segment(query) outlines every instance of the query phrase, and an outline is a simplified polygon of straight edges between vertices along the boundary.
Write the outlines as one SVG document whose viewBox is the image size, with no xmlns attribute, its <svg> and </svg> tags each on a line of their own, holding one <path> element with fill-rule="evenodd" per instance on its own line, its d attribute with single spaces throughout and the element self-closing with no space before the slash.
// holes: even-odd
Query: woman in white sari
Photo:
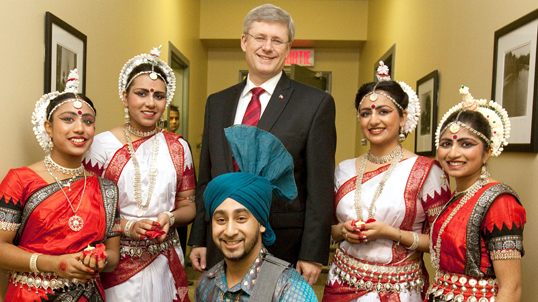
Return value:
<svg viewBox="0 0 538 302">
<path fill-rule="evenodd" d="M 84 162 L 87 169 L 116 183 L 119 190 L 119 203 L 123 233 L 120 246 L 121 261 L 115 271 L 102 276 L 107 301 L 189 301 L 183 254 L 175 227 L 188 225 L 195 217 L 195 205 L 193 201 L 195 182 L 192 157 L 188 144 L 182 137 L 173 133 L 158 129 L 156 125 L 173 96 L 175 88 L 175 77 L 171 68 L 164 62 L 158 59 L 161 51 L 156 48 L 149 53 L 136 56 L 127 62 L 120 73 L 119 88 L 120 96 L 125 107 L 126 123 L 96 136 L 90 151 L 86 154 Z"/>
<path fill-rule="evenodd" d="M 392 81 L 388 75 L 388 68 L 382 62 L 378 71 L 379 82 L 366 84 L 361 87 L 355 100 L 363 135 L 363 145 L 370 141 L 370 150 L 358 158 L 346 160 L 339 164 L 335 173 L 335 214 L 338 223 L 332 226 L 332 238 L 340 244 L 334 256 L 324 294 L 323 301 L 422 301 L 427 278 L 422 259 L 422 252 L 428 251 L 428 227 L 435 217 L 437 211 L 450 199 L 450 191 L 442 170 L 435 160 L 420 156 L 402 147 L 401 143 L 409 133 L 415 129 L 420 112 L 418 99 L 414 91 L 405 83 Z"/>
</svg>

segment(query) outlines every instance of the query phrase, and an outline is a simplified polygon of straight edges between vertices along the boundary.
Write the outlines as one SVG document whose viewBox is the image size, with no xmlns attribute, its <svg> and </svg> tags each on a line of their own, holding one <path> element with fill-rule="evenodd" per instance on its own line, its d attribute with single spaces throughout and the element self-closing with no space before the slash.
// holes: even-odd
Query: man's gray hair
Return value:
<svg viewBox="0 0 538 302">
<path fill-rule="evenodd" d="M 243 27 L 243 33 L 247 34 L 251 27 L 253 22 L 276 22 L 281 23 L 287 25 L 289 42 L 292 42 L 294 39 L 295 31 L 295 27 L 294 22 L 290 14 L 281 8 L 271 4 L 264 4 L 253 9 L 248 13 L 244 20 Z"/>
</svg>

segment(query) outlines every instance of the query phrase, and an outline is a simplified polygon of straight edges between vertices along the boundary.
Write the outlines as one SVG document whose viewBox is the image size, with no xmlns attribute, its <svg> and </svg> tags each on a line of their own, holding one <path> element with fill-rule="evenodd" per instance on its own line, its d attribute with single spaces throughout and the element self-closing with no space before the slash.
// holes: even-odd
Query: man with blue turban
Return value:
<svg viewBox="0 0 538 302">
<path fill-rule="evenodd" d="M 195 301 L 248 301 L 251 297 L 253 301 L 318 301 L 311 287 L 301 275 L 286 262 L 270 255 L 265 247 L 274 243 L 275 235 L 268 221 L 273 192 L 286 200 L 293 200 L 298 195 L 293 176 L 293 159 L 278 139 L 271 134 L 257 128 L 243 125 L 237 125 L 225 129 L 225 134 L 241 172 L 224 174 L 215 178 L 208 184 L 204 194 L 205 209 L 211 220 L 213 241 L 224 256 L 223 260 L 202 275 L 195 291 Z"/>
</svg>

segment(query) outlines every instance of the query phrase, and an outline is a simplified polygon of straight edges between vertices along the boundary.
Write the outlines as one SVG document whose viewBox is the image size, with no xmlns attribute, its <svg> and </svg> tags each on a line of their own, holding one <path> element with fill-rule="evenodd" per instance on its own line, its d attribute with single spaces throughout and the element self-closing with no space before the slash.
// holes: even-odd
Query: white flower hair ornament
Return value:
<svg viewBox="0 0 538 302">
<path fill-rule="evenodd" d="M 80 79 L 76 68 L 70 71 L 66 84 L 65 90 L 61 93 L 56 91 L 45 94 L 36 102 L 35 109 L 32 115 L 32 124 L 34 125 L 33 130 L 39 144 L 48 154 L 52 149 L 52 142 L 44 127 L 44 122 L 50 119 L 53 113 L 57 109 L 62 105 L 68 102 L 73 102 L 73 107 L 80 109 L 83 103 L 87 104 L 95 115 L 95 110 L 85 101 L 78 98 L 79 80 Z M 51 101 L 61 95 L 65 94 L 70 92 L 76 96 L 72 99 L 68 99 L 56 105 L 47 115 L 46 111 Z"/>
<path fill-rule="evenodd" d="M 176 87 L 176 77 L 171 67 L 165 62 L 159 59 L 162 45 L 152 49 L 149 54 L 141 54 L 134 57 L 125 64 L 122 69 L 119 76 L 119 97 L 123 102 L 123 93 L 135 78 L 143 74 L 148 74 L 152 80 L 156 80 L 160 78 L 165 82 L 167 90 L 166 93 L 166 106 L 168 106 L 173 98 Z M 151 64 L 152 66 L 152 71 L 142 71 L 132 77 L 130 81 L 128 81 L 129 76 L 136 67 L 143 64 Z M 166 79 L 164 78 L 158 73 L 153 70 L 155 66 L 159 67 L 164 72 Z"/>
<path fill-rule="evenodd" d="M 462 126 L 472 132 L 484 140 L 492 150 L 492 156 L 497 156 L 501 154 L 504 148 L 508 143 L 507 139 L 510 137 L 511 124 L 506 110 L 500 105 L 492 100 L 480 99 L 474 99 L 470 93 L 468 87 L 462 86 L 459 91 L 462 96 L 463 101 L 451 108 L 442 118 L 436 132 L 436 148 L 439 148 L 440 136 L 448 129 L 453 133 L 457 133 Z M 491 139 L 487 139 L 486 135 L 472 128 L 471 126 L 459 121 L 459 114 L 456 118 L 456 120 L 448 124 L 442 129 L 441 128 L 446 121 L 453 113 L 467 111 L 465 110 L 478 111 L 486 118 L 491 128 Z"/>
<path fill-rule="evenodd" d="M 367 97 L 373 102 L 374 102 L 378 99 L 378 95 L 382 95 L 386 97 L 394 103 L 402 112 L 405 111 L 408 113 L 407 118 L 402 130 L 404 134 L 409 134 L 415 130 L 420 116 L 420 102 L 418 97 L 413 89 L 403 81 L 394 81 L 399 84 L 403 90 L 408 96 L 408 105 L 405 109 L 391 96 L 387 93 L 380 90 L 376 90 L 377 86 L 380 82 L 387 81 L 391 81 L 389 73 L 389 68 L 385 65 L 383 61 L 380 61 L 377 70 L 376 76 L 378 81 L 371 92 L 366 94 L 363 98 L 360 103 Z M 359 117 L 360 120 L 360 114 Z"/>
</svg>

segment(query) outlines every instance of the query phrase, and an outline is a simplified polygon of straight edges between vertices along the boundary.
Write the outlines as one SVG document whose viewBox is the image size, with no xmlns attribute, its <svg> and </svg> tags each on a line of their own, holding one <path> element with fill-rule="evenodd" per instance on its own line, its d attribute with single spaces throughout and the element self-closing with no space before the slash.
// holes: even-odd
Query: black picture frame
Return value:
<svg viewBox="0 0 538 302">
<path fill-rule="evenodd" d="M 439 79 L 438 71 L 437 69 L 417 81 L 416 92 L 420 102 L 420 108 L 421 114 L 417 126 L 415 136 L 415 153 L 424 156 L 435 156 L 436 151 L 435 146 L 435 135 L 437 127 L 438 103 L 438 99 Z"/>
<path fill-rule="evenodd" d="M 65 83 L 71 69 L 77 68 L 80 82 L 79 93 L 85 94 L 86 90 L 86 73 L 87 51 L 87 36 L 53 14 L 46 11 L 45 20 L 45 41 L 44 92 L 47 93 L 53 91 L 64 91 Z"/>
<path fill-rule="evenodd" d="M 492 99 L 499 103 L 507 110 L 511 123 L 511 132 L 508 141 L 508 146 L 504 147 L 504 151 L 538 153 L 538 62 L 537 58 L 538 48 L 538 9 L 497 30 L 494 35 L 494 50 L 492 92 Z"/>
</svg>

